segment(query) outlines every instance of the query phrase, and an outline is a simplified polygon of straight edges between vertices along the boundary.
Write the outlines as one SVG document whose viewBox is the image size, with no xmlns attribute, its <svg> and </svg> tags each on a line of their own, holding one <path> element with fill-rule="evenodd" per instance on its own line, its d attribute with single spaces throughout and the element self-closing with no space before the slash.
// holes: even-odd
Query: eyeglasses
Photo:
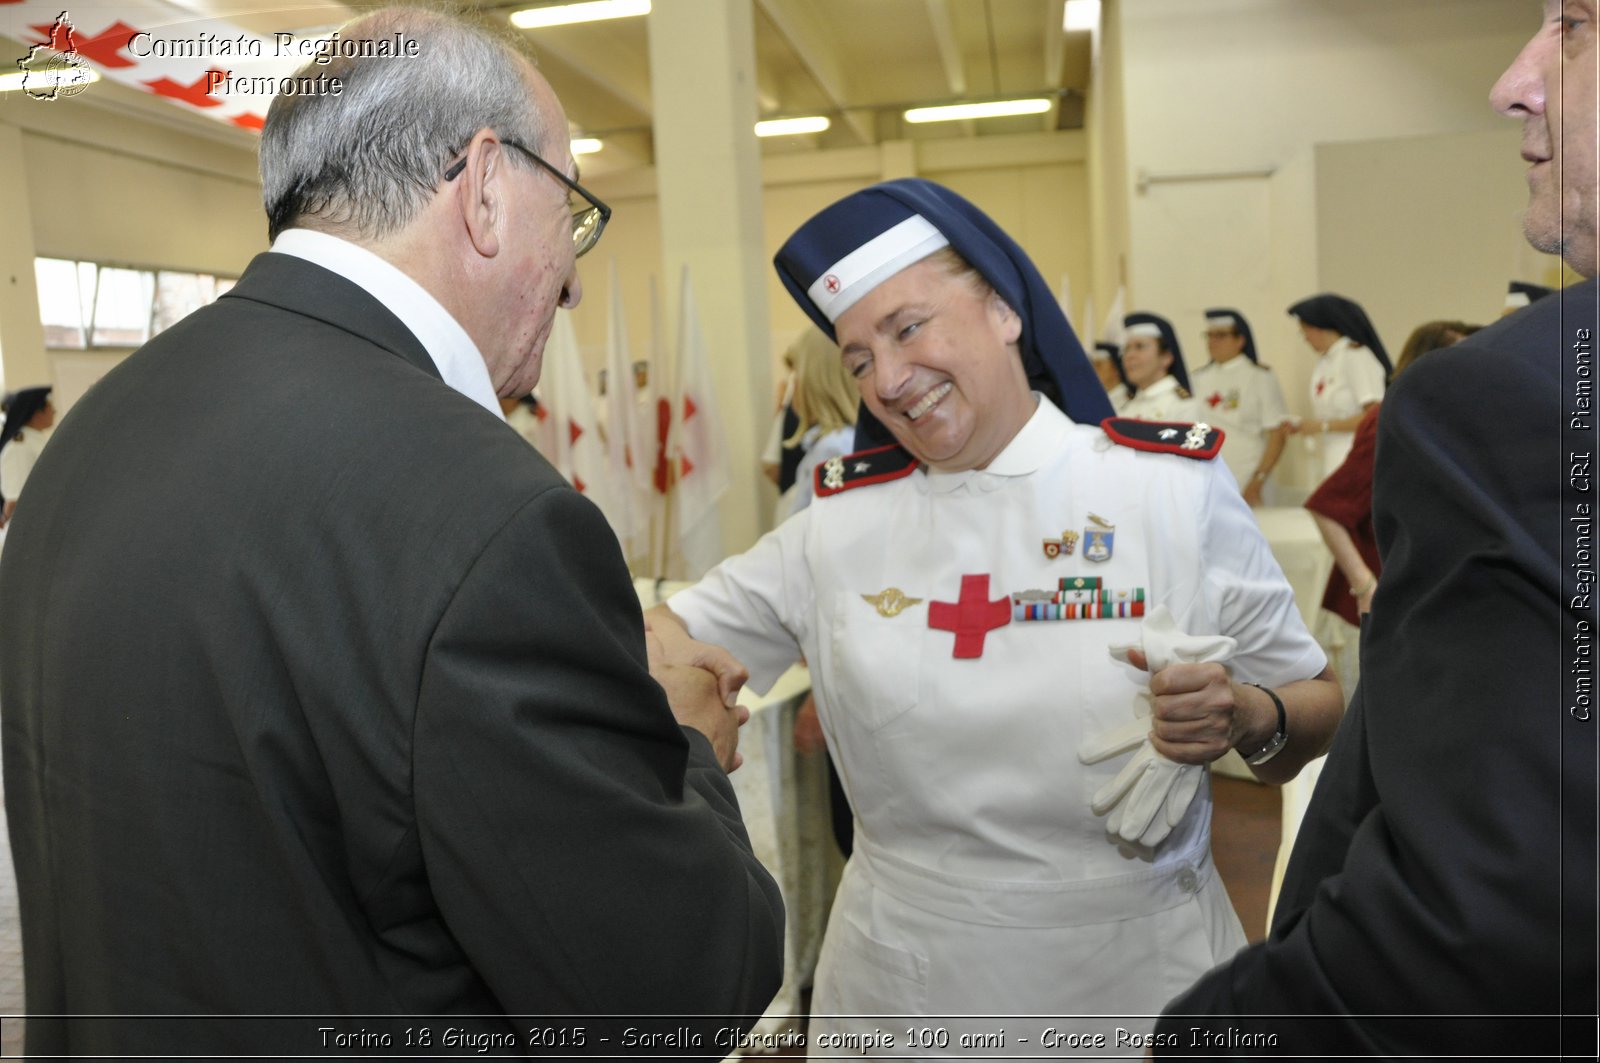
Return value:
<svg viewBox="0 0 1600 1063">
<path fill-rule="evenodd" d="M 574 193 L 586 200 L 588 205 L 572 210 L 572 220 L 575 257 L 581 257 L 596 245 L 612 213 L 612 209 L 595 197 L 575 181 L 569 178 L 559 169 L 525 146 L 511 139 L 502 138 L 499 142 L 522 153 L 553 175 L 569 189 L 569 194 Z M 443 176 L 446 182 L 454 180 L 465 167 L 467 160 L 465 155 L 446 170 Z"/>
</svg>

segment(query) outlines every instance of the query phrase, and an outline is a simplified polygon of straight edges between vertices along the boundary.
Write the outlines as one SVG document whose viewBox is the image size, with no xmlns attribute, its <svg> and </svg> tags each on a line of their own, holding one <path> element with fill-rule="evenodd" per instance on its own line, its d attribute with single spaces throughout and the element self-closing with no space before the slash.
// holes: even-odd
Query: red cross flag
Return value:
<svg viewBox="0 0 1600 1063">
<path fill-rule="evenodd" d="M 581 354 L 569 312 L 558 311 L 545 351 L 540 383 L 540 398 L 555 426 L 552 434 L 553 446 L 545 456 L 575 488 L 607 512 L 610 502 L 605 450 L 589 390 L 585 381 Z"/>
<path fill-rule="evenodd" d="M 720 510 L 717 504 L 730 485 L 724 433 L 717 412 L 708 353 L 699 324 L 688 268 L 683 268 L 674 412 L 673 445 L 669 448 L 677 478 L 673 503 L 676 536 L 682 555 L 686 578 L 697 579 L 723 557 Z"/>
</svg>

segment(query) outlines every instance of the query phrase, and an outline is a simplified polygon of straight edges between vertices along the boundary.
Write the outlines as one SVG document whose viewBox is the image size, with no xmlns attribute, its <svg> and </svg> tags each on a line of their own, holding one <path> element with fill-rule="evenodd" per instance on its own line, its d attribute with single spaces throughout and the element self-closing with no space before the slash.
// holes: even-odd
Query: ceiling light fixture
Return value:
<svg viewBox="0 0 1600 1063">
<path fill-rule="evenodd" d="M 759 137 L 766 137 L 820 133 L 830 128 L 831 120 L 825 116 L 809 116 L 759 121 L 755 125 L 755 134 Z"/>
<path fill-rule="evenodd" d="M 570 151 L 574 156 L 598 153 L 603 147 L 603 141 L 597 138 L 575 138 L 570 141 Z"/>
<path fill-rule="evenodd" d="M 1092 31 L 1098 28 L 1101 16 L 1101 0 L 1066 0 L 1063 27 L 1066 32 Z"/>
<path fill-rule="evenodd" d="M 1040 114 L 1049 110 L 1052 100 L 1041 98 L 1033 98 L 914 108 L 904 111 L 904 120 L 913 124 L 1034 114 Z"/>
<path fill-rule="evenodd" d="M 591 0 L 587 2 L 543 6 L 519 10 L 510 15 L 511 24 L 522 30 L 647 15 L 651 9 L 651 0 Z"/>
</svg>

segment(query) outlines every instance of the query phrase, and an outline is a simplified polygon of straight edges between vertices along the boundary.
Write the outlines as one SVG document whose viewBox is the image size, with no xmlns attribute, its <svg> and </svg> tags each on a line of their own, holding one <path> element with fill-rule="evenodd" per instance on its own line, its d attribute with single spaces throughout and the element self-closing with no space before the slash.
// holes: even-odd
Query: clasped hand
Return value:
<svg viewBox="0 0 1600 1063">
<path fill-rule="evenodd" d="M 749 709 L 737 703 L 738 695 L 748 677 L 747 669 L 725 649 L 692 639 L 673 615 L 653 610 L 645 615 L 645 636 L 650 672 L 666 693 L 671 708 L 679 724 L 700 731 L 710 741 L 718 761 L 725 771 L 732 772 L 742 764 L 743 756 L 737 751 L 738 731 L 749 718 Z"/>
<path fill-rule="evenodd" d="M 1179 630 L 1169 611 L 1160 605 L 1143 621 L 1140 644 L 1110 648 L 1112 657 L 1153 673 L 1147 689 L 1136 692 L 1131 723 L 1085 740 L 1078 753 L 1084 764 L 1138 750 L 1118 775 L 1091 798 L 1091 809 L 1097 816 L 1111 811 L 1107 831 L 1124 840 L 1154 847 L 1181 821 L 1201 782 L 1202 765 L 1223 755 L 1233 745 L 1235 692 L 1222 661 L 1230 657 L 1237 643 L 1227 636 L 1191 636 Z"/>
</svg>

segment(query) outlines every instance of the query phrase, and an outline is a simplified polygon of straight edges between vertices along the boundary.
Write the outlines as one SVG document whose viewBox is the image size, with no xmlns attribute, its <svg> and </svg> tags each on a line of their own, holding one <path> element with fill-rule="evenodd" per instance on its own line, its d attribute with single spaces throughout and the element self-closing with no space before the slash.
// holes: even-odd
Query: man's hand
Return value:
<svg viewBox="0 0 1600 1063">
<path fill-rule="evenodd" d="M 662 605 L 645 613 L 645 636 L 650 672 L 665 690 L 674 715 L 680 724 L 698 730 L 710 740 L 724 771 L 733 772 L 744 762 L 737 750 L 738 730 L 749 718 L 749 710 L 737 703 L 738 693 L 748 679 L 748 670 L 724 649 L 690 638 L 679 619 Z"/>
<path fill-rule="evenodd" d="M 737 751 L 739 728 L 749 719 L 749 710 L 743 706 L 727 707 L 721 702 L 716 681 L 710 671 L 697 667 L 671 664 L 652 669 L 652 675 L 663 688 L 676 719 L 681 725 L 700 731 L 711 743 L 719 764 L 728 772 L 736 770 L 743 762 L 742 754 Z"/>
<path fill-rule="evenodd" d="M 1258 745 L 1263 745 L 1276 728 L 1276 715 L 1262 719 L 1244 703 L 1224 666 L 1216 663 L 1175 663 L 1151 676 L 1149 687 L 1152 694 L 1151 735 L 1155 751 L 1178 763 L 1206 764 L 1221 757 L 1241 741 L 1266 729 Z M 1137 667 L 1148 669 L 1148 661 L 1139 650 L 1130 650 L 1129 661 Z"/>
<path fill-rule="evenodd" d="M 652 673 L 661 665 L 682 665 L 706 669 L 716 677 L 721 698 L 730 709 L 736 705 L 739 692 L 749 678 L 748 670 L 725 649 L 691 638 L 679 618 L 663 604 L 645 612 L 646 639 Z"/>
</svg>

